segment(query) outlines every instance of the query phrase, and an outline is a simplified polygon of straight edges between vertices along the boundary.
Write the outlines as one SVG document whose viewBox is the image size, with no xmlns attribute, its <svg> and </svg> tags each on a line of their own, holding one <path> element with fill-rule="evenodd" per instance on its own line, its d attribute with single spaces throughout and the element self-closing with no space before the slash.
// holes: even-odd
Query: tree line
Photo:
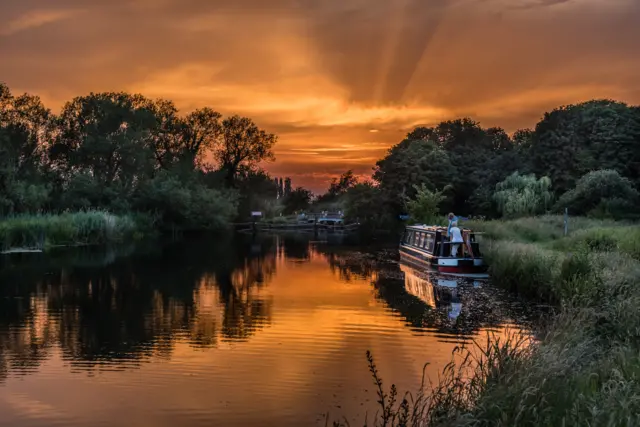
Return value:
<svg viewBox="0 0 640 427">
<path fill-rule="evenodd" d="M 571 214 L 619 218 L 634 218 L 639 214 L 640 167 L 640 107 L 610 100 L 594 100 L 587 102 L 559 107 L 545 114 L 533 129 L 521 129 L 510 135 L 499 127 L 484 128 L 477 122 L 468 118 L 446 121 L 432 127 L 416 127 L 402 141 L 390 148 L 386 156 L 375 164 L 371 181 L 358 182 L 350 171 L 334 181 L 328 191 L 319 200 L 330 200 L 342 206 L 349 217 L 380 226 L 396 222 L 400 216 L 408 214 L 418 221 L 426 221 L 450 211 L 467 216 L 481 216 L 493 218 L 541 214 L 547 212 L 562 212 L 566 207 Z"/>
<path fill-rule="evenodd" d="M 163 227 L 188 229 L 216 228 L 248 217 L 251 211 L 261 210 L 267 217 L 310 209 L 342 209 L 348 217 L 379 226 L 394 224 L 404 214 L 423 221 L 450 211 L 467 216 L 506 217 L 560 211 L 567 207 L 572 215 L 631 217 L 637 214 L 640 185 L 640 107 L 609 100 L 597 100 L 560 107 L 546 113 L 533 129 L 521 129 L 510 135 L 500 127 L 485 128 L 470 118 L 445 121 L 433 127 L 416 127 L 375 164 L 371 180 L 360 182 L 350 170 L 332 181 L 326 193 L 314 198 L 310 191 L 301 187 L 293 188 L 290 178 L 273 178 L 259 166 L 261 162 L 275 159 L 273 149 L 278 137 L 258 127 L 251 119 L 237 115 L 225 117 L 208 106 L 182 115 L 171 101 L 121 92 L 93 93 L 67 101 L 58 115 L 51 112 L 36 95 L 13 95 L 7 86 L 0 83 L 0 216 L 100 209 L 118 213 L 140 212 L 154 216 Z"/>
<path fill-rule="evenodd" d="M 39 97 L 28 94 L 14 95 L 5 84 L 0 83 L 0 217 L 23 214 L 52 213 L 90 209 L 101 209 L 113 212 L 143 212 L 154 216 L 161 225 L 189 229 L 216 228 L 276 200 L 280 190 L 271 177 L 259 167 L 260 162 L 274 159 L 273 149 L 278 137 L 260 128 L 249 118 L 236 115 L 225 117 L 211 108 L 202 108 L 183 115 L 170 100 L 150 100 L 141 95 L 121 92 L 93 93 L 75 98 L 65 104 L 58 115 L 43 105 Z"/>
</svg>

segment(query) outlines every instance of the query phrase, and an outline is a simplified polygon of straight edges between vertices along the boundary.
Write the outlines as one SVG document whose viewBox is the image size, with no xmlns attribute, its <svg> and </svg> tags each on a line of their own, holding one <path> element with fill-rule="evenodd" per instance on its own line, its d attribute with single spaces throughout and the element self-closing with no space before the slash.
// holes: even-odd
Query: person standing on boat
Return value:
<svg viewBox="0 0 640 427">
<path fill-rule="evenodd" d="M 468 218 L 456 216 L 454 213 L 450 212 L 448 215 L 448 222 L 449 220 L 447 232 L 447 237 L 451 238 L 451 231 L 452 225 L 455 221 L 456 225 L 459 220 L 468 220 Z"/>
<path fill-rule="evenodd" d="M 457 255 L 458 249 L 462 243 L 464 243 L 460 229 L 458 227 L 458 221 L 453 221 L 450 225 L 449 236 L 450 234 L 451 257 L 455 258 Z"/>
</svg>

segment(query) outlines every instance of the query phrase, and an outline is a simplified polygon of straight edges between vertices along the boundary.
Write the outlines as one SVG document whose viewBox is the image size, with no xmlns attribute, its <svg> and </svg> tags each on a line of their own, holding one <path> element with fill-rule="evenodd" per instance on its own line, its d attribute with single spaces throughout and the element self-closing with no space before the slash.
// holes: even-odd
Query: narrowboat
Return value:
<svg viewBox="0 0 640 427">
<path fill-rule="evenodd" d="M 487 273 L 487 267 L 482 257 L 475 233 L 469 229 L 461 228 L 461 233 L 465 242 L 460 243 L 455 257 L 451 257 L 451 243 L 447 237 L 447 228 L 438 226 L 414 225 L 406 227 L 400 246 L 400 255 L 402 260 L 410 265 L 421 268 L 427 267 L 443 274 L 480 278 L 488 277 Z"/>
</svg>

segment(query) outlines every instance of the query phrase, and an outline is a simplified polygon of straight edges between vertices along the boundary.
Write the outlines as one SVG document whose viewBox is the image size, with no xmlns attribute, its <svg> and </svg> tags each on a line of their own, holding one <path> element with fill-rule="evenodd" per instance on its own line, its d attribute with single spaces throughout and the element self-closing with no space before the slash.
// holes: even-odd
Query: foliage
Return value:
<svg viewBox="0 0 640 427">
<path fill-rule="evenodd" d="M 301 187 L 296 188 L 296 189 L 285 194 L 283 202 L 284 210 L 283 210 L 285 214 L 291 214 L 299 211 L 303 211 L 308 209 L 311 203 L 312 193 L 308 190 Z"/>
<path fill-rule="evenodd" d="M 595 100 L 579 104 L 564 106 L 545 114 L 543 119 L 536 126 L 531 148 L 531 165 L 533 173 L 549 176 L 553 184 L 553 190 L 561 194 L 572 189 L 580 178 L 590 171 L 603 169 L 619 171 L 620 175 L 629 179 L 637 189 L 640 177 L 640 116 L 638 110 L 619 102 L 608 100 Z"/>
<path fill-rule="evenodd" d="M 496 190 L 494 197 L 503 216 L 511 217 L 533 215 L 545 212 L 551 203 L 553 196 L 550 190 L 551 182 L 547 177 L 543 177 L 538 180 L 534 175 L 521 175 L 517 172 L 514 173 L 501 182 L 496 185 Z"/>
<path fill-rule="evenodd" d="M 620 218 L 625 217 L 637 207 L 640 200 L 640 195 L 629 180 L 623 177 L 616 170 L 600 170 L 589 172 L 580 179 L 575 188 L 562 195 L 556 205 L 556 210 L 562 210 L 566 207 L 571 213 L 578 212 L 593 216 Z"/>
<path fill-rule="evenodd" d="M 141 95 L 122 92 L 93 93 L 71 99 L 57 116 L 44 107 L 38 98 L 29 95 L 13 96 L 6 85 L 0 84 L 0 218 L 23 213 L 56 212 L 97 209 L 124 215 L 133 211 L 148 212 L 161 219 L 159 226 L 166 229 L 220 228 L 237 216 L 237 208 L 251 209 L 255 205 L 269 205 L 271 210 L 277 210 L 276 196 L 271 178 L 257 167 L 259 162 L 272 159 L 276 137 L 260 129 L 250 118 L 235 116 L 226 118 L 211 108 L 202 108 L 182 116 L 171 101 L 148 99 Z"/>
<path fill-rule="evenodd" d="M 182 183 L 178 177 L 166 172 L 161 172 L 154 178 L 146 182 L 140 189 L 135 200 L 135 208 L 141 211 L 155 213 L 164 224 L 186 230 L 219 229 L 226 226 L 236 215 L 236 199 L 232 194 L 209 188 L 196 181 L 189 184 Z"/>
<path fill-rule="evenodd" d="M 357 184 L 358 180 L 354 175 L 352 170 L 348 170 L 348 171 L 341 175 L 338 179 L 334 178 L 331 183 L 327 194 L 334 196 L 338 196 L 342 195 L 348 191 L 348 189 L 352 187 Z"/>
<path fill-rule="evenodd" d="M 335 211 L 344 209 L 347 202 L 347 192 L 358 184 L 358 180 L 352 170 L 348 170 L 338 178 L 334 178 L 330 184 L 328 191 L 324 194 L 318 196 L 314 202 L 314 207 L 318 210 L 326 210 Z"/>
<path fill-rule="evenodd" d="M 252 211 L 261 211 L 265 217 L 272 217 L 278 215 L 282 212 L 282 204 L 277 200 L 280 190 L 273 179 L 263 169 L 250 169 L 242 168 L 237 175 L 235 184 L 239 197 L 238 214 L 237 216 L 238 220 L 243 221 L 250 219 Z"/>
<path fill-rule="evenodd" d="M 251 119 L 235 115 L 225 119 L 222 123 L 222 135 L 220 144 L 214 149 L 213 154 L 221 169 L 225 171 L 228 185 L 232 185 L 238 173 L 242 168 L 251 169 L 255 168 L 260 161 L 267 160 L 272 160 L 275 158 L 272 151 L 277 139 L 275 135 L 267 133 L 259 128 Z"/>
<path fill-rule="evenodd" d="M 346 194 L 345 209 L 345 217 L 351 221 L 357 221 L 366 227 L 374 229 L 386 228 L 389 225 L 394 223 L 394 219 L 391 215 L 388 210 L 381 208 L 380 203 L 381 196 L 380 193 L 381 189 L 370 182 L 363 182 L 355 185 L 348 189 Z"/>
<path fill-rule="evenodd" d="M 452 182 L 455 171 L 446 152 L 432 141 L 407 139 L 390 149 L 388 155 L 383 159 L 377 162 L 373 177 L 380 189 L 381 202 L 388 206 L 394 215 L 404 213 L 406 199 L 413 199 L 416 194 L 416 186 L 424 185 L 431 190 L 444 187 Z"/>
<path fill-rule="evenodd" d="M 16 249 L 41 249 L 48 246 L 95 244 L 113 242 L 140 237 L 140 230 L 149 227 L 150 217 L 117 216 L 103 211 L 84 211 L 71 214 L 69 213 L 58 215 L 24 215 L 8 218 L 0 223 L 0 240 L 3 250 Z"/>
<path fill-rule="evenodd" d="M 444 193 L 452 187 L 450 185 L 439 191 L 430 191 L 424 183 L 420 187 L 415 186 L 416 195 L 414 199 L 407 201 L 407 209 L 410 215 L 410 217 L 415 223 L 428 224 L 432 224 L 437 221 L 439 214 L 439 205 L 445 198 Z"/>
<path fill-rule="evenodd" d="M 8 87 L 0 83 L 0 215 L 8 215 L 29 212 L 37 212 L 44 208 L 49 201 L 50 186 L 45 175 L 45 153 L 43 147 L 51 132 L 50 120 L 52 115 L 49 110 L 44 107 L 39 98 L 26 94 L 19 96 L 13 96 Z"/>
</svg>

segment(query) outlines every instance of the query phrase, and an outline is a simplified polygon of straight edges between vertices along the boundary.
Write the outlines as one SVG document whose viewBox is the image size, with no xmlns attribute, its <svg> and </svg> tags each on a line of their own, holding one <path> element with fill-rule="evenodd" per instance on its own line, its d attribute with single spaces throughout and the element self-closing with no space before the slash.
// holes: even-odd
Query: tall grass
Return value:
<svg viewBox="0 0 640 427">
<path fill-rule="evenodd" d="M 419 399 L 394 406 L 392 418 L 376 416 L 374 426 L 640 426 L 640 227 L 631 224 L 587 219 L 571 219 L 569 236 L 564 237 L 562 218 L 548 216 L 507 221 L 492 221 L 473 224 L 472 228 L 485 230 L 484 252 L 494 284 L 507 288 L 535 301 L 546 301 L 557 305 L 557 314 L 538 335 L 540 339 L 534 343 L 516 342 L 513 337 L 504 342 L 492 341 L 481 347 L 480 358 L 473 351 L 462 350 L 462 359 L 447 365 L 437 383 L 419 391 Z M 404 414 L 417 411 L 420 416 L 405 423 Z M 408 413 L 403 404 L 410 406 Z"/>
<path fill-rule="evenodd" d="M 149 219 L 130 215 L 118 216 L 102 211 L 85 211 L 87 212 L 67 213 L 56 215 L 29 215 L 12 217 L 0 221 L 0 244 L 3 251 L 14 249 L 42 249 L 52 246 L 65 246 L 95 244 L 114 242 L 141 237 L 143 233 L 150 229 Z"/>
</svg>

